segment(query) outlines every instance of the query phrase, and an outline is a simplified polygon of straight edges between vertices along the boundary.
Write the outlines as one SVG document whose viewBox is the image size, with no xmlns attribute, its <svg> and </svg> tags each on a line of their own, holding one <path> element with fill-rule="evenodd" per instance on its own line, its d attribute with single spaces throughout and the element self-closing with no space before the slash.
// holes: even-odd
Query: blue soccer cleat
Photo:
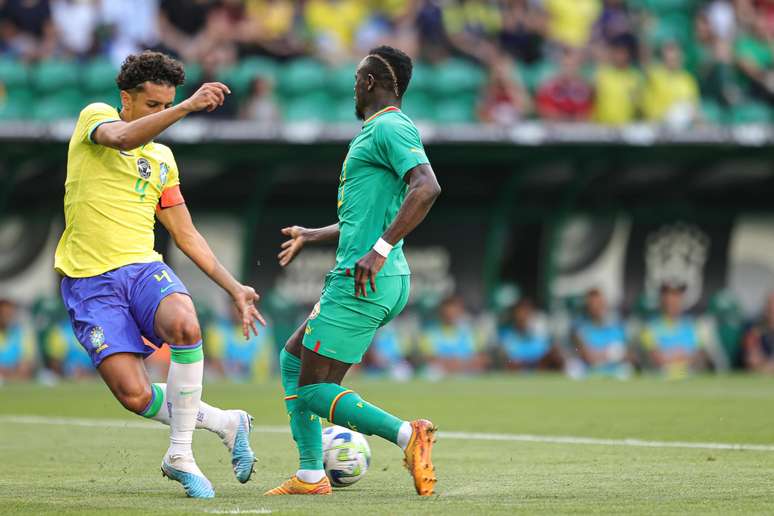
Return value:
<svg viewBox="0 0 774 516">
<path fill-rule="evenodd" d="M 209 480 L 201 474 L 184 471 L 174 467 L 169 464 L 170 458 L 166 456 L 162 462 L 161 469 L 163 475 L 169 479 L 179 482 L 183 487 L 188 497 L 194 498 L 205 499 L 214 498 L 215 494 L 214 490 Z M 198 468 L 193 462 L 193 467 L 198 472 Z"/>
<path fill-rule="evenodd" d="M 253 417 L 244 411 L 239 410 L 237 411 L 231 411 L 234 417 L 234 426 L 230 428 L 223 440 L 225 445 L 231 450 L 232 461 L 232 465 L 235 476 L 240 483 L 245 483 L 249 481 L 254 471 L 255 455 L 250 446 L 249 438 L 253 425 Z"/>
</svg>

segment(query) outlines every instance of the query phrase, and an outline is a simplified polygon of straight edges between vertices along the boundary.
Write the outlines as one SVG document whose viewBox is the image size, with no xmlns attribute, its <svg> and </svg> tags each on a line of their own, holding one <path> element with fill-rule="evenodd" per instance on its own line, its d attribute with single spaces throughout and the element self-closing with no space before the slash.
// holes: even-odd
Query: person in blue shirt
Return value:
<svg viewBox="0 0 774 516">
<path fill-rule="evenodd" d="M 774 374 L 774 292 L 768 296 L 762 315 L 759 320 L 749 325 L 744 334 L 742 341 L 742 356 L 745 367 L 751 371 L 768 374 Z"/>
<path fill-rule="evenodd" d="M 30 330 L 19 321 L 17 316 L 18 310 L 16 303 L 6 299 L 0 299 L 0 383 L 5 380 L 25 380 L 31 378 L 34 371 L 36 354 L 34 338 Z"/>
<path fill-rule="evenodd" d="M 488 359 L 482 348 L 481 343 L 467 314 L 463 300 L 457 296 L 450 296 L 442 301 L 439 307 L 438 320 L 428 325 L 423 331 L 420 338 L 420 349 L 426 360 L 431 373 L 439 375 L 454 373 L 474 373 L 482 371 L 487 367 Z"/>
<path fill-rule="evenodd" d="M 74 333 L 69 319 L 61 319 L 50 326 L 45 333 L 43 339 L 44 348 L 52 370 L 63 378 L 80 379 L 95 376 L 96 371 L 88 354 L 78 341 Z"/>
<path fill-rule="evenodd" d="M 537 317 L 535 306 L 532 300 L 526 297 L 520 299 L 511 310 L 511 323 L 499 331 L 499 344 L 500 350 L 506 361 L 506 368 L 511 370 L 560 369 L 564 366 L 563 357 L 553 342 L 546 324 Z"/>
<path fill-rule="evenodd" d="M 666 376 L 677 378 L 682 377 L 697 369 L 702 367 L 706 360 L 697 325 L 693 318 L 684 314 L 683 303 L 683 295 L 686 287 L 684 283 L 676 282 L 664 282 L 660 290 L 660 307 L 661 313 L 646 323 L 641 337 L 642 347 L 647 353 L 651 366 Z"/>
<path fill-rule="evenodd" d="M 272 362 L 271 358 L 274 351 L 273 337 L 268 327 L 262 328 L 258 335 L 251 335 L 250 340 L 245 340 L 241 322 L 241 315 L 236 309 L 232 309 L 231 317 L 218 317 L 205 327 L 205 340 L 207 347 L 207 367 L 213 372 L 230 380 L 241 381 L 265 381 L 271 373 Z"/>
<path fill-rule="evenodd" d="M 632 367 L 628 358 L 625 328 L 621 321 L 609 311 L 607 301 L 603 293 L 598 289 L 594 288 L 587 292 L 585 298 L 584 314 L 575 322 L 571 331 L 571 340 L 585 364 L 590 374 L 615 376 L 621 378 L 628 378 L 632 372 Z"/>
</svg>

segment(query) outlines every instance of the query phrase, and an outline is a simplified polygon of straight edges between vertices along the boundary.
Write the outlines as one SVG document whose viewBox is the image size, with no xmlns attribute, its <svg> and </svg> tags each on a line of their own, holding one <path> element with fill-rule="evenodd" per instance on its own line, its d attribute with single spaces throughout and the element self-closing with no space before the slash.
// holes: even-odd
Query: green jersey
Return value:
<svg viewBox="0 0 774 516">
<path fill-rule="evenodd" d="M 349 150 L 342 167 L 338 192 L 338 216 L 340 233 L 334 274 L 354 274 L 355 263 L 368 252 L 394 220 L 407 193 L 407 186 L 403 179 L 407 172 L 418 165 L 429 163 L 420 136 L 413 122 L 396 107 L 387 107 L 365 121 L 361 131 L 350 143 Z M 378 276 L 390 276 L 409 275 L 410 271 L 402 250 L 403 240 L 395 244 Z"/>
</svg>

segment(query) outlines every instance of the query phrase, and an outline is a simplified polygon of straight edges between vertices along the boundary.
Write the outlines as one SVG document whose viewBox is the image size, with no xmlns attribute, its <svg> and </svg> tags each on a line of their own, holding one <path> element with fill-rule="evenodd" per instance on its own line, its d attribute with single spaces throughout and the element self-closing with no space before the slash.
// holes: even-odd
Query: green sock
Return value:
<svg viewBox="0 0 774 516">
<path fill-rule="evenodd" d="M 298 395 L 309 408 L 320 417 L 325 417 L 332 423 L 343 426 L 367 435 L 377 435 L 396 444 L 399 430 L 403 421 L 375 406 L 363 400 L 357 393 L 332 383 L 321 383 L 303 386 L 298 388 Z"/>
<path fill-rule="evenodd" d="M 291 432 L 299 451 L 300 469 L 323 470 L 322 449 L 322 431 L 320 419 L 306 408 L 305 404 L 298 397 L 298 381 L 301 363 L 300 359 L 283 349 L 280 354 L 280 361 L 281 379 L 285 394 L 285 402 L 290 421 Z"/>
</svg>

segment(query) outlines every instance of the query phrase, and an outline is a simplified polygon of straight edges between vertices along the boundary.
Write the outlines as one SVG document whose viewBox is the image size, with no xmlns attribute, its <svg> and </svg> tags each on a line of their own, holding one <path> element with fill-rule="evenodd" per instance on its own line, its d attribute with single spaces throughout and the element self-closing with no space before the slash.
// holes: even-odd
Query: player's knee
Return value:
<svg viewBox="0 0 774 516">
<path fill-rule="evenodd" d="M 172 343 L 178 346 L 184 346 L 197 344 L 202 340 L 200 327 L 197 320 L 193 317 L 184 317 L 174 322 L 171 329 L 171 337 Z"/>
<path fill-rule="evenodd" d="M 133 386 L 121 386 L 117 396 L 121 404 L 128 410 L 137 414 L 141 414 L 151 401 L 152 395 L 150 386 L 135 385 Z"/>
</svg>

